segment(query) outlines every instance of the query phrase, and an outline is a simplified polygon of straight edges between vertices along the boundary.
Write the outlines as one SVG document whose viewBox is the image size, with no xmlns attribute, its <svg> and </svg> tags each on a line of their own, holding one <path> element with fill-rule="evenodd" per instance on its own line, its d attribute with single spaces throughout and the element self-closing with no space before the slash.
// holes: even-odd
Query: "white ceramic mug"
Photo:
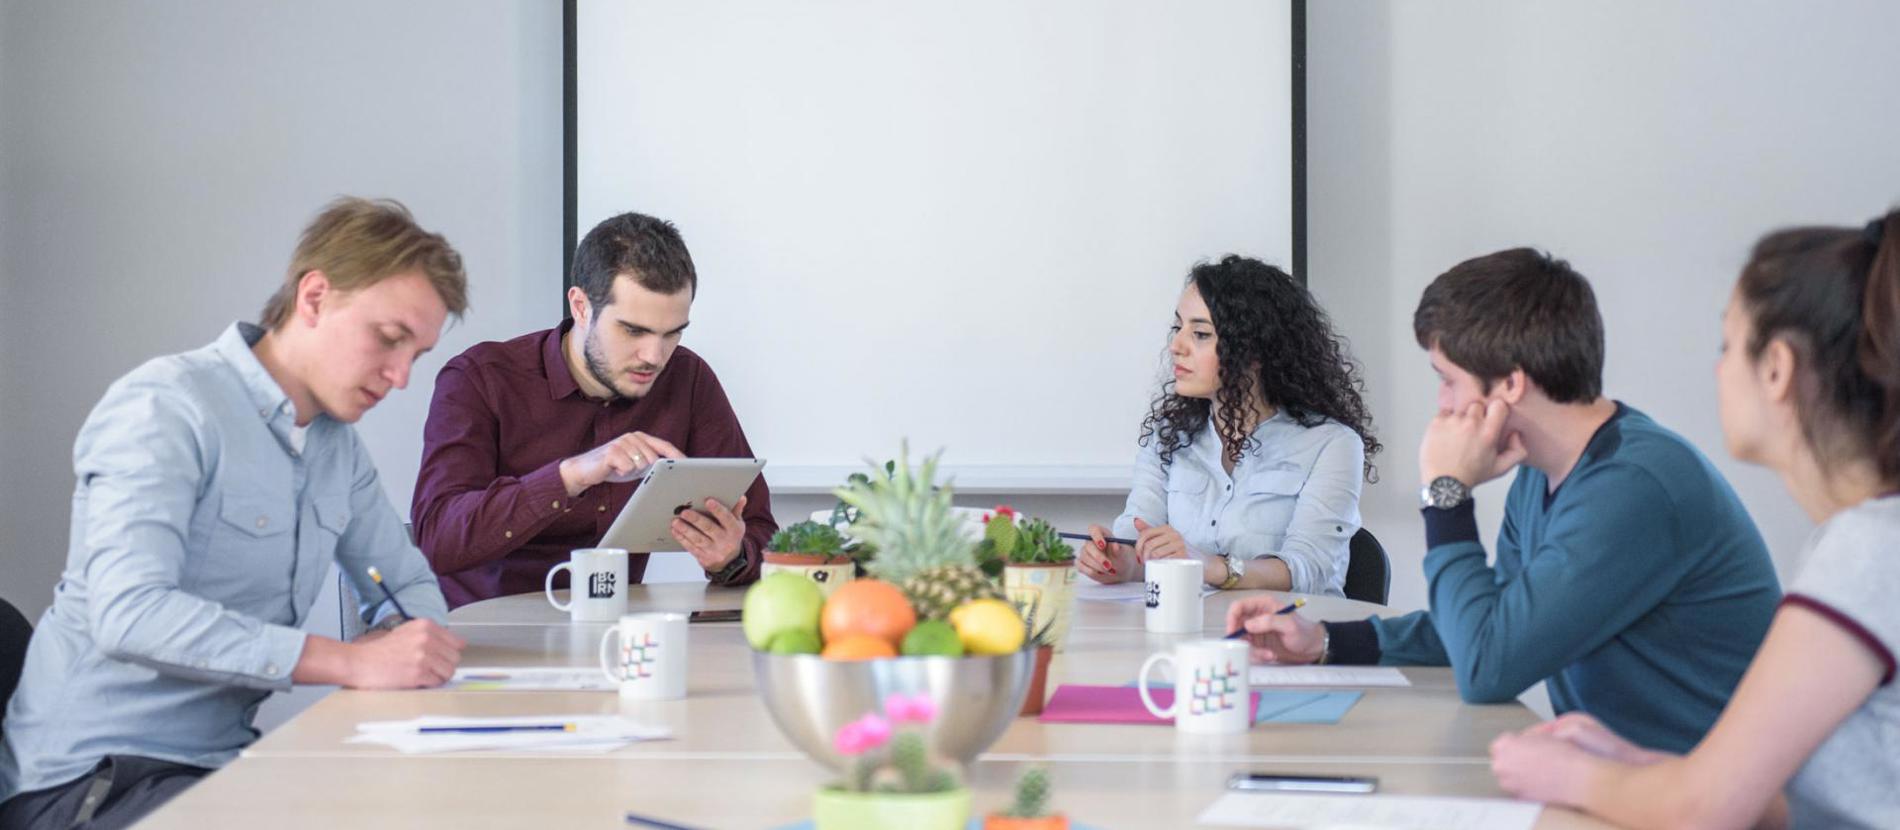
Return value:
<svg viewBox="0 0 1900 830">
<path fill-rule="evenodd" d="M 688 620 L 685 614 L 664 612 L 649 612 L 621 616 L 616 625 L 604 632 L 599 645 L 601 666 L 609 679 L 619 684 L 620 694 L 625 698 L 652 700 L 684 698 L 686 694 L 686 652 Z"/>
<path fill-rule="evenodd" d="M 1146 561 L 1144 571 L 1146 586 L 1146 601 L 1145 630 L 1160 633 L 1198 633 L 1202 627 L 1202 606 L 1201 590 L 1204 568 L 1197 559 L 1160 559 Z"/>
<path fill-rule="evenodd" d="M 1157 717 L 1174 719 L 1176 727 L 1183 732 L 1202 734 L 1228 734 L 1245 732 L 1250 727 L 1253 713 L 1248 678 L 1249 644 L 1240 640 L 1201 640 L 1176 644 L 1172 652 L 1158 652 L 1147 658 L 1140 670 L 1138 690 L 1145 707 Z M 1164 709 L 1156 704 L 1150 694 L 1149 675 L 1152 668 L 1162 662 L 1172 663 L 1174 670 L 1174 699 L 1170 707 Z"/>
<path fill-rule="evenodd" d="M 567 611 L 574 622 L 612 622 L 626 613 L 628 601 L 628 553 L 625 549 L 594 548 L 572 550 L 569 561 L 557 564 L 548 571 L 544 585 L 547 601 L 558 610 Z M 555 575 L 564 569 L 570 571 L 569 603 L 563 605 L 554 594 Z"/>
</svg>

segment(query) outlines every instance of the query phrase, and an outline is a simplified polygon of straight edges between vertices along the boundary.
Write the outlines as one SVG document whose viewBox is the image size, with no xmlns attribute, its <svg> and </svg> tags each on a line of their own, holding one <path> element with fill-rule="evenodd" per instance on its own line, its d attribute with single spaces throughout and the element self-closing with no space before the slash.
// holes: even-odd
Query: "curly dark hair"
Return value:
<svg viewBox="0 0 1900 830">
<path fill-rule="evenodd" d="M 1209 308 L 1216 335 L 1221 384 L 1213 401 L 1175 395 L 1172 378 L 1164 382 L 1141 427 L 1141 446 L 1157 440 L 1162 463 L 1169 464 L 1175 451 L 1189 444 L 1205 424 L 1219 431 L 1228 461 L 1238 462 L 1243 454 L 1257 448 L 1257 441 L 1244 428 L 1250 408 L 1250 387 L 1256 384 L 1266 403 L 1303 425 L 1312 428 L 1331 418 L 1358 433 L 1364 445 L 1366 481 L 1378 480 L 1371 458 L 1383 449 L 1372 430 L 1372 418 L 1362 398 L 1364 387 L 1360 368 L 1347 354 L 1346 345 L 1306 289 L 1284 271 L 1254 259 L 1231 254 L 1213 263 L 1202 261 L 1191 269 L 1188 281 L 1196 287 Z M 1222 417 L 1209 418 L 1217 403 Z"/>
</svg>

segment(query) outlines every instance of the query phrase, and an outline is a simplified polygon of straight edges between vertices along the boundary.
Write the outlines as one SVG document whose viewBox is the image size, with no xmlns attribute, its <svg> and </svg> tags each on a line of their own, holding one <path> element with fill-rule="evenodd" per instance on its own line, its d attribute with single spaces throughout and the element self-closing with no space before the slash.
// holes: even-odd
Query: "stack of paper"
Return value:
<svg viewBox="0 0 1900 830">
<path fill-rule="evenodd" d="M 1146 602 L 1146 583 L 1141 581 L 1107 584 L 1096 583 L 1089 580 L 1078 580 L 1075 589 L 1075 597 L 1082 600 L 1133 603 Z M 1203 598 L 1217 592 L 1217 587 L 1203 585 L 1201 592 Z"/>
<path fill-rule="evenodd" d="M 551 715 L 503 717 L 461 717 L 427 716 L 401 721 L 368 722 L 357 725 L 358 733 L 346 742 L 381 744 L 406 754 L 490 750 L 517 750 L 561 752 L 607 752 L 637 741 L 666 739 L 672 737 L 669 729 L 639 723 L 620 715 Z M 545 728 L 555 726 L 572 728 Z"/>
</svg>

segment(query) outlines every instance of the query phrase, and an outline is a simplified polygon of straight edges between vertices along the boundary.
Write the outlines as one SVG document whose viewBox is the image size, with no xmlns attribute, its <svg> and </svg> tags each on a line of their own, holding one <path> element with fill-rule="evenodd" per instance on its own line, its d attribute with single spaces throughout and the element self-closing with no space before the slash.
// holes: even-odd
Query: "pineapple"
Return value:
<svg viewBox="0 0 1900 830">
<path fill-rule="evenodd" d="M 857 519 L 850 527 L 850 534 L 878 552 L 865 567 L 871 575 L 903 589 L 922 619 L 944 619 L 953 608 L 973 598 L 1002 598 L 1001 590 L 978 566 L 975 545 L 964 535 L 961 518 L 952 509 L 952 493 L 948 486 L 935 486 L 938 455 L 927 457 L 917 471 L 910 470 L 906 446 L 895 465 L 873 466 L 870 475 L 835 491 L 840 501 L 857 510 Z"/>
<path fill-rule="evenodd" d="M 950 565 L 930 568 L 918 573 L 899 585 L 921 619 L 946 619 L 951 611 L 966 602 L 976 599 L 1005 599 L 1004 592 L 979 567 L 972 565 Z"/>
</svg>

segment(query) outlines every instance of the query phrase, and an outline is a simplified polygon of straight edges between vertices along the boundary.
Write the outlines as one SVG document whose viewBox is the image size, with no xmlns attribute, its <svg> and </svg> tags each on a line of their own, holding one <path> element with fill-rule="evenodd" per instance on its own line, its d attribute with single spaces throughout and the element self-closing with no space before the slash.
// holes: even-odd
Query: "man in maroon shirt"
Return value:
<svg viewBox="0 0 1900 830">
<path fill-rule="evenodd" d="M 574 285 L 566 291 L 572 319 L 554 328 L 472 347 L 446 364 L 436 379 L 412 513 L 418 543 L 437 573 L 450 608 L 497 596 L 541 590 L 547 571 L 573 549 L 596 545 L 637 487 L 637 477 L 660 457 L 752 457 L 752 451 L 715 373 L 699 356 L 679 345 L 696 291 L 696 271 L 678 230 L 669 222 L 629 212 L 604 221 L 587 234 L 574 253 Z M 672 532 L 717 585 L 743 584 L 756 579 L 766 542 L 775 529 L 766 481 L 761 476 L 734 506 L 709 500 L 704 511 L 686 511 L 674 520 Z M 629 579 L 640 581 L 649 557 L 635 552 L 629 565 Z"/>
</svg>

